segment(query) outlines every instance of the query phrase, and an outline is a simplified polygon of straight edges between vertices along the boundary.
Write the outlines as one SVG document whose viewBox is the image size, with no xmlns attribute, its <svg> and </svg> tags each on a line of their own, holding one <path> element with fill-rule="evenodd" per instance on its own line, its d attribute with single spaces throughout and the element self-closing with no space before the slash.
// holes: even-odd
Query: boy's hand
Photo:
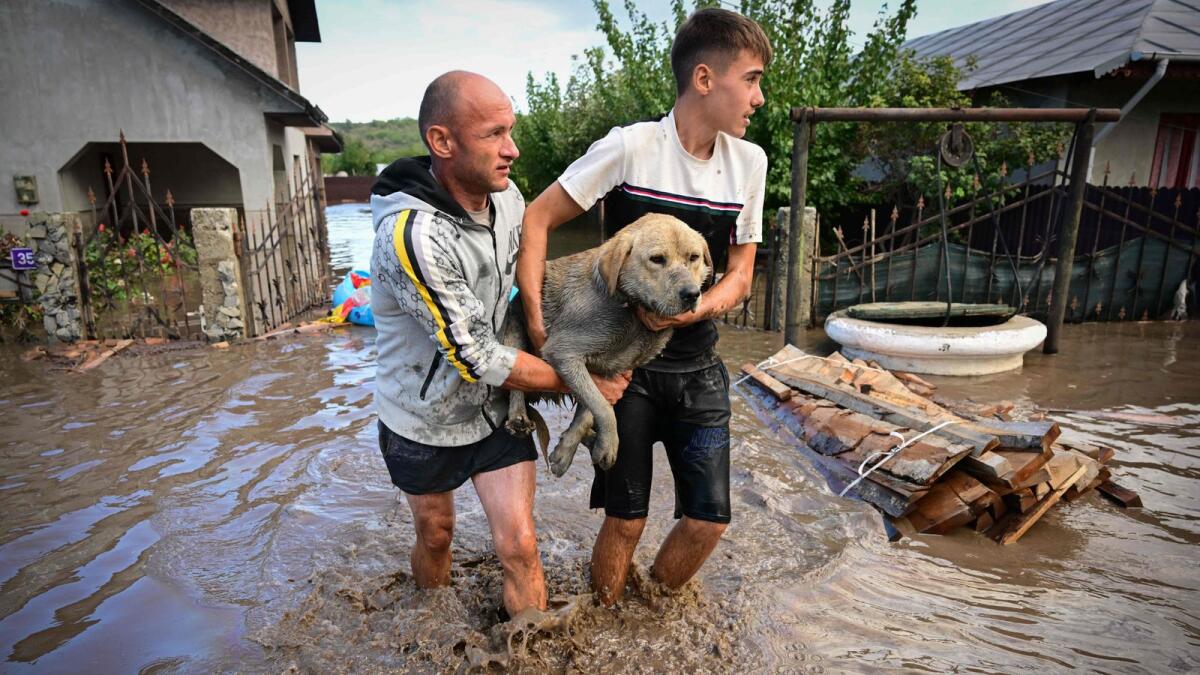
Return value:
<svg viewBox="0 0 1200 675">
<path fill-rule="evenodd" d="M 638 318 L 649 331 L 656 332 L 669 328 L 676 328 L 686 326 L 704 319 L 703 315 L 693 310 L 672 316 L 666 316 L 655 313 L 639 305 L 635 310 Z"/>
</svg>

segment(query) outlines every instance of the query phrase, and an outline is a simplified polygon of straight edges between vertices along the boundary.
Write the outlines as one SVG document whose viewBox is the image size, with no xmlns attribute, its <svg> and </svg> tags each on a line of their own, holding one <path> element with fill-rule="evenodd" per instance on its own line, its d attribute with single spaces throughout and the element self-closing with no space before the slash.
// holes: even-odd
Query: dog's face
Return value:
<svg viewBox="0 0 1200 675">
<path fill-rule="evenodd" d="M 676 315 L 695 309 L 699 302 L 702 284 L 712 272 L 712 259 L 704 238 L 680 220 L 663 214 L 647 214 L 624 228 L 602 246 L 596 265 L 597 272 L 613 296 L 619 291 L 656 313 L 666 316 Z"/>
</svg>

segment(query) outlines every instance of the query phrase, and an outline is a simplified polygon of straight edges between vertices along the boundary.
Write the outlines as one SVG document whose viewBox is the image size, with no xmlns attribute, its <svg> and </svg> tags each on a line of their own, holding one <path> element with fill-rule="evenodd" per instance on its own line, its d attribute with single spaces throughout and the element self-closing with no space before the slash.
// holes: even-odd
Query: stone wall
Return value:
<svg viewBox="0 0 1200 675">
<path fill-rule="evenodd" d="M 36 251 L 38 269 L 33 272 L 33 280 L 43 312 L 43 325 L 50 341 L 72 342 L 83 337 L 77 260 L 73 245 L 74 218 L 69 214 L 50 214 L 38 213 L 30 216 L 30 224 L 27 236 Z"/>
<path fill-rule="evenodd" d="M 246 335 L 245 318 L 241 276 L 233 234 L 237 216 L 236 210 L 225 208 L 192 209 L 191 218 L 194 239 L 200 270 L 204 334 L 210 341 L 217 342 L 240 338 Z"/>
</svg>

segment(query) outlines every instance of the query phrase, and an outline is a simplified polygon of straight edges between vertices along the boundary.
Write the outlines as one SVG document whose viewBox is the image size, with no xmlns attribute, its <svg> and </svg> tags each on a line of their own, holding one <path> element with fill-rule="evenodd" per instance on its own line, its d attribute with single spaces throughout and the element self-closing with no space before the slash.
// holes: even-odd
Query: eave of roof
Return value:
<svg viewBox="0 0 1200 675">
<path fill-rule="evenodd" d="M 325 124 L 318 127 L 314 127 L 306 128 L 302 130 L 305 134 L 313 143 L 317 149 L 323 153 L 340 153 L 343 149 L 343 140 L 341 135 L 334 129 Z"/>
<path fill-rule="evenodd" d="M 299 42 L 321 42 L 321 37 L 315 4 L 315 0 L 288 0 L 288 9 L 291 19 L 294 39 Z"/>
<path fill-rule="evenodd" d="M 913 39 L 904 45 L 921 57 L 950 55 L 961 69 L 972 55 L 976 58 L 978 68 L 965 74 L 958 87 L 963 90 L 1052 76 L 1089 72 L 1100 77 L 1139 58 L 1141 54 L 1153 52 L 1162 57 L 1200 54 L 1200 0 L 1058 0 L 1043 5 Z"/>
</svg>

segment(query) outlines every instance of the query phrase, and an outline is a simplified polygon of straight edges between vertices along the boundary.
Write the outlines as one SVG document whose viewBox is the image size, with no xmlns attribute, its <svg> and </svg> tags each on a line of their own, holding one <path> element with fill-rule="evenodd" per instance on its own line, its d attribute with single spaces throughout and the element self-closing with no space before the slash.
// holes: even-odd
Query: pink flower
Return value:
<svg viewBox="0 0 1200 675">
<path fill-rule="evenodd" d="M 102 233 L 105 232 L 106 227 L 104 223 L 100 223 L 98 226 L 98 231 Z"/>
</svg>

